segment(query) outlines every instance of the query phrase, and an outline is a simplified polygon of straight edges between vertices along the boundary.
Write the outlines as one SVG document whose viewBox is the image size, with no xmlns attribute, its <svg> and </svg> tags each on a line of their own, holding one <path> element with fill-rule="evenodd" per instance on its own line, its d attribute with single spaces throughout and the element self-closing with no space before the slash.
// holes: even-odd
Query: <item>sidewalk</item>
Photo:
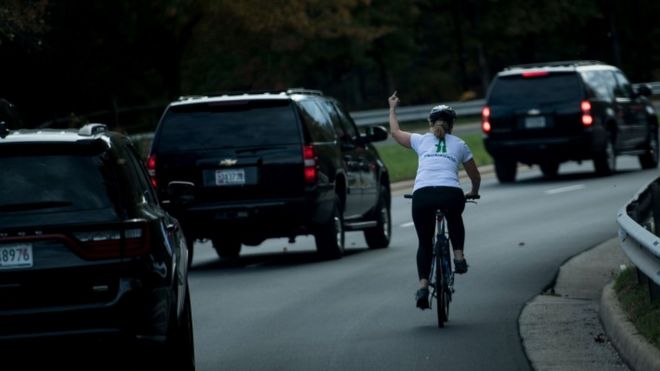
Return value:
<svg viewBox="0 0 660 371">
<path fill-rule="evenodd" d="M 532 367 L 536 370 L 660 370 L 660 351 L 646 342 L 626 319 L 615 296 L 611 283 L 622 265 L 631 265 L 621 248 L 616 237 L 572 258 L 561 267 L 554 286 L 551 290 L 538 296 L 526 304 L 519 318 L 519 328 L 522 342 Z"/>
</svg>

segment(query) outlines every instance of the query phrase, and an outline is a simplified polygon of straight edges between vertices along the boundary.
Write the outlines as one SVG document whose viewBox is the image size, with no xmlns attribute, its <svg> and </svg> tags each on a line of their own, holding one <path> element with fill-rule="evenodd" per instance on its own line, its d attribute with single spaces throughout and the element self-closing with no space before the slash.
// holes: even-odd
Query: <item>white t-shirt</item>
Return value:
<svg viewBox="0 0 660 371">
<path fill-rule="evenodd" d="M 460 165 L 470 160 L 473 156 L 469 148 L 464 141 L 457 137 L 450 134 L 446 134 L 443 143 L 431 133 L 422 134 L 413 133 L 411 136 L 411 147 L 418 155 L 418 167 L 413 190 L 414 191 L 420 188 L 431 186 L 445 186 L 461 188 L 458 173 Z"/>
</svg>

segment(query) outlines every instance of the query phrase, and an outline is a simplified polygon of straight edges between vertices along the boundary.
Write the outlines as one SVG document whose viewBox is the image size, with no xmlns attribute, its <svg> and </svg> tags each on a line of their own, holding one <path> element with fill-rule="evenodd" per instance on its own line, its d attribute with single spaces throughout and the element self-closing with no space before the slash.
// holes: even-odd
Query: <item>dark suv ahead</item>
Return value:
<svg viewBox="0 0 660 371">
<path fill-rule="evenodd" d="M 615 171 L 616 155 L 638 155 L 642 169 L 656 168 L 658 164 L 658 120 L 655 110 L 647 98 L 652 92 L 646 84 L 634 89 L 619 69 L 596 61 L 566 61 L 508 67 L 497 75 L 491 84 L 482 113 L 482 125 L 486 149 L 494 159 L 496 174 L 500 182 L 511 182 L 515 180 L 517 163 L 538 164 L 546 177 L 556 177 L 560 163 L 568 161 L 593 160 L 596 172 L 601 175 L 607 175 Z"/>
<path fill-rule="evenodd" d="M 24 362 L 41 358 L 31 344 L 41 344 L 46 339 L 57 339 L 52 345 L 66 343 L 91 345 L 107 363 L 122 354 L 103 349 L 98 340 L 108 344 L 130 344 L 128 348 L 144 348 L 148 364 L 158 363 L 147 357 L 151 350 L 165 349 L 156 359 L 163 361 L 163 365 L 176 365 L 176 369 L 194 370 L 194 359 L 190 297 L 187 278 L 187 246 L 178 222 L 161 208 L 144 165 L 126 136 L 106 131 L 105 125 L 89 124 L 78 130 L 26 130 L 10 131 L 0 122 L 0 266 L 0 354 L 11 346 L 23 352 L 23 357 L 1 356 L 4 369 L 8 361 Z M 76 347 L 62 347 L 73 362 L 87 353 Z"/>
<path fill-rule="evenodd" d="M 157 127 L 148 160 L 148 168 L 161 198 L 169 200 L 173 186 L 189 198 L 187 204 L 171 204 L 170 210 L 182 223 L 189 242 L 195 239 L 210 239 L 220 258 L 234 258 L 239 255 L 242 244 L 257 245 L 267 238 L 287 237 L 293 240 L 297 235 L 314 234 L 318 251 L 324 258 L 340 258 L 344 251 L 344 230 L 362 230 L 369 248 L 387 248 L 390 238 L 390 187 L 387 169 L 370 142 L 387 139 L 387 133 L 383 127 L 370 127 L 362 135 L 345 109 L 335 100 L 318 91 L 297 89 L 270 93 L 241 93 L 216 96 L 183 98 L 167 107 Z"/>
</svg>

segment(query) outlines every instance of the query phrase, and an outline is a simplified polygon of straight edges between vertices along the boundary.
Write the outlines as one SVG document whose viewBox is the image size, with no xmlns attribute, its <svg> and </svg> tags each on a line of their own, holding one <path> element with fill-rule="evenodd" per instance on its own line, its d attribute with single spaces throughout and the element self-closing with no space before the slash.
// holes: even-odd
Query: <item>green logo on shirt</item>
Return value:
<svg viewBox="0 0 660 371">
<path fill-rule="evenodd" d="M 446 145 L 444 139 L 440 139 L 438 143 L 437 145 L 436 143 L 436 152 L 439 153 L 445 153 L 447 152 Z"/>
</svg>

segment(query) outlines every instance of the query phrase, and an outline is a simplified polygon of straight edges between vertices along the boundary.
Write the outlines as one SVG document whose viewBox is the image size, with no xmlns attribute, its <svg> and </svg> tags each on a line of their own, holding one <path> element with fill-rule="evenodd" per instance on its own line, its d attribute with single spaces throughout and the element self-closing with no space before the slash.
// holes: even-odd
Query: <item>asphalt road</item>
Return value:
<svg viewBox="0 0 660 371">
<path fill-rule="evenodd" d="M 469 274 L 457 277 L 455 298 L 450 310 L 450 321 L 444 329 L 437 329 L 435 312 L 415 309 L 413 297 L 417 284 L 415 264 L 416 238 L 410 215 L 410 201 L 403 198 L 401 193 L 393 195 L 393 240 L 389 249 L 369 251 L 360 232 L 347 233 L 348 255 L 339 261 L 317 261 L 312 238 L 300 238 L 290 246 L 286 240 L 270 240 L 258 247 L 245 247 L 237 264 L 220 263 L 209 243 L 197 244 L 190 279 L 198 370 L 419 370 L 438 369 L 461 370 L 530 370 L 518 333 L 518 318 L 523 305 L 551 284 L 561 263 L 572 256 L 616 235 L 616 213 L 642 185 L 657 175 L 657 170 L 641 171 L 636 158 L 620 157 L 618 163 L 619 170 L 614 176 L 602 178 L 594 176 L 592 163 L 562 165 L 558 180 L 544 180 L 537 169 L 521 170 L 515 185 L 500 185 L 491 175 L 484 178 L 479 205 L 467 205 L 464 215 L 467 231 L 466 254 L 470 267 Z"/>
</svg>

